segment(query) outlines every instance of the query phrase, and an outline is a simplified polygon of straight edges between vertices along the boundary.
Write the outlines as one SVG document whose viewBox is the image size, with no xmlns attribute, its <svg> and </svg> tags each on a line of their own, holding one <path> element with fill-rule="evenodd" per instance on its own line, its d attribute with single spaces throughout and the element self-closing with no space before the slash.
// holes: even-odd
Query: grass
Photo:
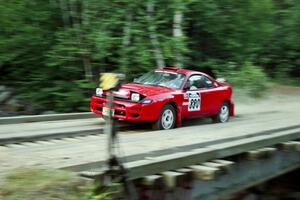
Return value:
<svg viewBox="0 0 300 200">
<path fill-rule="evenodd" d="M 18 169 L 14 172 L 6 177 L 3 184 L 0 187 L 0 199 L 3 200 L 102 200 L 106 199 L 108 193 L 104 193 L 99 195 L 93 195 L 93 183 L 85 181 L 76 176 L 72 173 L 58 170 L 50 169 L 25 168 L 23 169 Z"/>
</svg>

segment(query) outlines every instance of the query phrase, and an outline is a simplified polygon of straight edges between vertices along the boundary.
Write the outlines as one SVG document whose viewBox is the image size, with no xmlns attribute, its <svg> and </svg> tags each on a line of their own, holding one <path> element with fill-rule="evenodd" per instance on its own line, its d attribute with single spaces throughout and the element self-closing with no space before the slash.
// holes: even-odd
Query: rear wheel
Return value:
<svg viewBox="0 0 300 200">
<path fill-rule="evenodd" d="M 218 114 L 217 114 L 214 116 L 212 118 L 215 123 L 224 123 L 228 121 L 229 120 L 230 112 L 230 108 L 228 103 L 227 102 L 223 102 L 219 110 Z"/>
<path fill-rule="evenodd" d="M 175 110 L 173 106 L 169 104 L 168 104 L 164 106 L 160 114 L 160 118 L 154 123 L 153 124 L 153 129 L 158 130 L 164 130 L 171 129 L 175 127 L 176 118 L 176 114 Z"/>
</svg>

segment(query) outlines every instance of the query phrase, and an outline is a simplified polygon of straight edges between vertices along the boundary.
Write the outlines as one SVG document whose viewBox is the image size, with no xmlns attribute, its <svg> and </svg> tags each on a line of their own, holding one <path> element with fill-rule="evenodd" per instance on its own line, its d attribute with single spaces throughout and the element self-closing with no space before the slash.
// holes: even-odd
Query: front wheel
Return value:
<svg viewBox="0 0 300 200">
<path fill-rule="evenodd" d="M 219 113 L 212 117 L 212 118 L 215 123 L 224 123 L 228 121 L 229 120 L 230 112 L 230 108 L 228 103 L 227 102 L 223 102 L 218 112 Z"/>
<path fill-rule="evenodd" d="M 160 118 L 154 124 L 153 122 L 153 126 L 152 126 L 154 130 L 164 130 L 171 129 L 175 127 L 176 117 L 176 113 L 174 107 L 171 105 L 168 104 L 164 106 L 160 114 Z"/>
</svg>

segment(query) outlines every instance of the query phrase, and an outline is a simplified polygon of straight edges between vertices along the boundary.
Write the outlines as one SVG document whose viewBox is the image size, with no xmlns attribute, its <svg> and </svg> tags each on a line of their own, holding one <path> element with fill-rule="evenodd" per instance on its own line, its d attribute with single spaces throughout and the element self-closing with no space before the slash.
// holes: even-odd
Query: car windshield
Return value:
<svg viewBox="0 0 300 200">
<path fill-rule="evenodd" d="M 184 81 L 185 75 L 178 73 L 172 73 L 161 71 L 154 71 L 150 72 L 149 72 L 134 80 L 134 83 L 142 84 L 147 85 L 153 85 L 166 87 L 175 89 L 179 89 Z"/>
</svg>

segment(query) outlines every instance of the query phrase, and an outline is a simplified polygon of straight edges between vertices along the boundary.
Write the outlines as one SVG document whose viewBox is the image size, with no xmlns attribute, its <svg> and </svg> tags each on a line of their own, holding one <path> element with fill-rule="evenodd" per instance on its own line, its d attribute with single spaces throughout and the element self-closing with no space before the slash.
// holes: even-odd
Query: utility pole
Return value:
<svg viewBox="0 0 300 200">
<path fill-rule="evenodd" d="M 117 191 L 115 199 L 123 199 L 132 200 L 136 199 L 133 194 L 132 190 L 130 190 L 129 183 L 127 177 L 127 172 L 125 168 L 118 157 L 117 146 L 118 141 L 117 134 L 117 122 L 114 117 L 113 100 L 114 102 L 113 91 L 118 89 L 122 80 L 126 77 L 122 74 L 106 73 L 102 73 L 100 80 L 100 87 L 106 92 L 106 96 L 108 101 L 106 105 L 103 109 L 103 113 L 108 113 L 106 117 L 104 115 L 106 124 L 105 130 L 108 140 L 107 146 L 108 156 L 107 166 L 108 168 L 105 174 L 105 178 L 109 184 L 118 183 L 124 184 L 123 191 Z M 104 112 L 104 108 L 106 111 Z"/>
</svg>

